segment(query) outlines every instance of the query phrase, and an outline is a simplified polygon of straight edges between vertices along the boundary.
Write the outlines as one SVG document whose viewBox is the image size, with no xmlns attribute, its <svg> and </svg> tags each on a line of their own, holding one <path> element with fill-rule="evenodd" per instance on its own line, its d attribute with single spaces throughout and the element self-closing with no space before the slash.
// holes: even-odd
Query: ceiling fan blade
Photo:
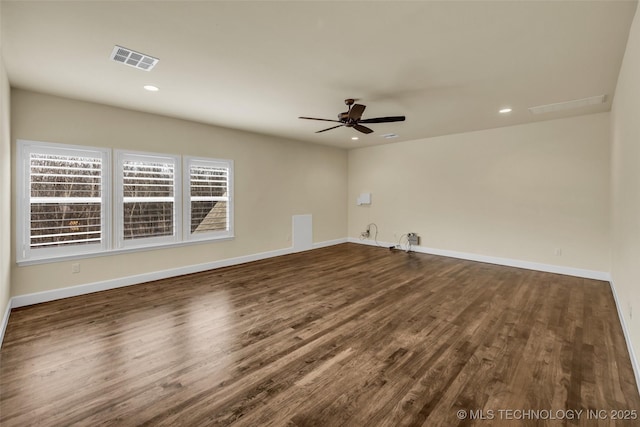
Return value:
<svg viewBox="0 0 640 427">
<path fill-rule="evenodd" d="M 372 118 L 358 121 L 360 122 L 358 123 L 379 123 L 394 122 L 405 121 L 405 116 L 389 116 L 391 117 L 386 117 Z"/>
<path fill-rule="evenodd" d="M 354 104 L 349 111 L 348 118 L 354 120 L 359 120 L 361 117 L 366 107 L 365 105 L 358 104 Z"/>
<path fill-rule="evenodd" d="M 355 129 L 363 133 L 368 134 L 372 133 L 373 131 L 373 130 L 367 127 L 357 124 L 353 126 L 354 128 Z"/>
<path fill-rule="evenodd" d="M 297 117 L 300 119 L 306 119 L 310 120 L 325 121 L 332 122 L 343 123 L 339 121 L 338 120 L 324 119 L 319 118 L 305 117 Z"/>
<path fill-rule="evenodd" d="M 315 132 L 315 133 L 319 133 L 334 129 L 339 128 L 337 127 L 341 127 L 344 125 L 342 124 L 337 126 L 336 126 L 325 129 Z"/>
</svg>

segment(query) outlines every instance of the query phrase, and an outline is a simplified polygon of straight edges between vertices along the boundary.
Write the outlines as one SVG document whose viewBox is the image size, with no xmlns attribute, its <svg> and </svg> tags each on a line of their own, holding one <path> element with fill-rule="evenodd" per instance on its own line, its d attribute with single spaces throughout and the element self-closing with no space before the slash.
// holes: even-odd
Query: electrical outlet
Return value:
<svg viewBox="0 0 640 427">
<path fill-rule="evenodd" d="M 368 229 L 362 232 L 361 233 L 361 238 L 366 239 L 370 237 L 370 230 Z"/>
<path fill-rule="evenodd" d="M 73 263 L 71 266 L 72 273 L 75 274 L 79 273 L 80 271 L 80 263 Z"/>
<path fill-rule="evenodd" d="M 556 248 L 554 252 L 555 256 L 562 256 L 562 248 Z"/>
<path fill-rule="evenodd" d="M 415 234 L 411 232 L 407 234 L 407 236 L 409 244 L 414 245 L 418 245 L 419 243 L 419 237 L 416 232 Z"/>
</svg>

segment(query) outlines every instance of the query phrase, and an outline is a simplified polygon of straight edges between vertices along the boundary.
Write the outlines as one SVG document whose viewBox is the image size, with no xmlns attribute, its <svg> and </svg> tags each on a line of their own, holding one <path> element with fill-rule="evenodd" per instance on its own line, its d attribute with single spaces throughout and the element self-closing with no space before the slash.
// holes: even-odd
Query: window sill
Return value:
<svg viewBox="0 0 640 427">
<path fill-rule="evenodd" d="M 229 241 L 235 239 L 234 235 L 230 236 L 208 239 L 193 240 L 189 241 L 165 244 L 157 245 L 140 246 L 130 248 L 114 249 L 83 254 L 64 255 L 62 256 L 24 260 L 20 260 L 15 263 L 19 266 L 26 266 L 59 262 L 116 255 L 139 252 L 143 252 L 181 247 L 195 245 L 224 241 Z"/>
</svg>

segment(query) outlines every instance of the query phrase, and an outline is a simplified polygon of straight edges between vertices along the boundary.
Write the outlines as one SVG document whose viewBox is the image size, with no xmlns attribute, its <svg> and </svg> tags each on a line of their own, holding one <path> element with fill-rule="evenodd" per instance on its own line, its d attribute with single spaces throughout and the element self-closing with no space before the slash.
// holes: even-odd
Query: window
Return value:
<svg viewBox="0 0 640 427">
<path fill-rule="evenodd" d="M 37 143 L 29 141 L 18 141 L 18 194 L 23 195 L 18 201 L 17 230 L 18 259 L 36 259 L 106 250 L 108 246 L 110 233 L 108 213 L 109 186 L 104 184 L 109 181 L 110 158 L 108 150 L 104 150 L 84 147 Z"/>
<path fill-rule="evenodd" d="M 127 247 L 177 242 L 179 238 L 179 227 L 175 226 L 180 223 L 179 212 L 176 208 L 177 201 L 179 170 L 179 157 L 117 151 L 117 224 L 116 228 L 119 247 Z"/>
<path fill-rule="evenodd" d="M 233 237 L 233 161 L 151 153 L 144 153 L 116 150 L 112 176 L 111 149 L 18 140 L 16 183 L 17 261 L 21 264 L 104 253 L 111 253 L 199 241 L 220 239 Z"/>
<path fill-rule="evenodd" d="M 193 240 L 220 237 L 229 237 L 233 235 L 232 210 L 232 185 L 233 165 L 231 160 L 202 159 L 190 157 L 184 157 L 184 191 L 185 225 L 184 234 L 187 239 Z"/>
</svg>

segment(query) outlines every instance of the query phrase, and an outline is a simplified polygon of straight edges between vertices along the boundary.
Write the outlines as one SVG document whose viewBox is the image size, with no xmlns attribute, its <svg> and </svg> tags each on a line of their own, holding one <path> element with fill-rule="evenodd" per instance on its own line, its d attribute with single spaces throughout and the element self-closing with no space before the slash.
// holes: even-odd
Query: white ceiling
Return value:
<svg viewBox="0 0 640 427">
<path fill-rule="evenodd" d="M 436 136 L 609 110 L 637 1 L 362 1 L 193 1 L 2 1 L 3 54 L 11 86 L 207 123 L 346 148 Z M 319 134 L 313 133 L 332 124 L 297 119 L 300 115 L 334 119 L 344 108 L 343 99 L 351 97 L 368 106 L 362 118 L 406 114 L 406 122 L 369 125 L 375 132 L 366 136 L 346 127 Z M 157 68 L 148 73 L 110 61 L 109 55 L 116 44 L 160 58 Z M 606 94 L 608 103 L 570 111 L 532 115 L 528 107 Z M 161 90 L 155 94 L 142 89 L 145 84 L 157 85 Z M 515 110 L 506 116 L 496 112 L 506 105 Z M 380 135 L 395 132 L 400 138 L 387 140 Z"/>
</svg>

